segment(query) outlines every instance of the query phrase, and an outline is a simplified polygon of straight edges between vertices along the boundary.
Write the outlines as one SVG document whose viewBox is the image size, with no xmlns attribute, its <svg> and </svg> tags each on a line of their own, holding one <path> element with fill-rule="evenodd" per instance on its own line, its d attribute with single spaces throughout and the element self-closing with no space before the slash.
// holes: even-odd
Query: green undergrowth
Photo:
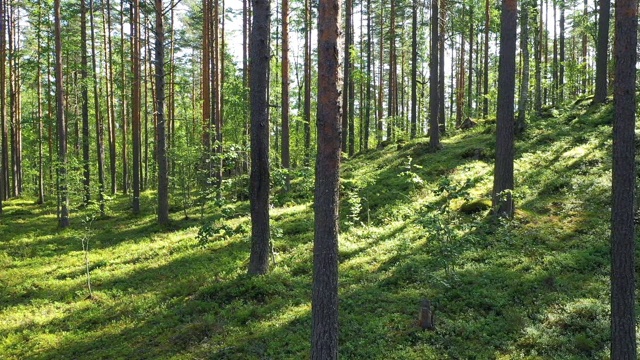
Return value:
<svg viewBox="0 0 640 360">
<path fill-rule="evenodd" d="M 576 102 L 571 108 L 531 119 L 526 133 L 518 141 L 515 167 L 517 212 L 514 221 L 494 221 L 487 206 L 492 184 L 495 124 L 481 122 L 475 129 L 446 135 L 439 153 L 428 152 L 428 139 L 418 139 L 363 152 L 344 162 L 341 189 L 340 286 L 340 356 L 345 359 L 574 359 L 608 358 L 609 325 L 609 207 L 611 167 L 611 107 L 589 107 L 588 102 Z M 7 201 L 0 219 L 0 359 L 304 359 L 310 354 L 313 217 L 312 195 L 313 171 L 305 169 L 293 173 L 290 193 L 285 193 L 276 179 L 271 212 L 272 269 L 266 276 L 250 278 L 245 274 L 249 255 L 250 222 L 246 198 L 241 189 L 231 189 L 221 200 L 187 209 L 174 197 L 171 227 L 159 228 L 155 222 L 153 193 L 144 193 L 142 215 L 131 216 L 128 197 L 117 197 L 108 203 L 108 216 L 95 218 L 91 209 L 73 209 L 71 229 L 57 230 L 54 204 L 37 205 L 29 198 Z M 420 305 L 425 297 L 434 304 L 436 331 L 422 331 L 417 324 Z M 89 264 L 93 297 L 89 297 L 81 239 L 89 239 Z M 246 181 L 229 182 L 243 187 Z"/>
</svg>

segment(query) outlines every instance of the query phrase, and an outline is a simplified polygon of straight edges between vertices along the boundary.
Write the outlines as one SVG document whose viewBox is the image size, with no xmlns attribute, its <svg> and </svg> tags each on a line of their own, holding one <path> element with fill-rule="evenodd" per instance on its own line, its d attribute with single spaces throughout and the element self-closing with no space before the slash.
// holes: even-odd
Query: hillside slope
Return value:
<svg viewBox="0 0 640 360">
<path fill-rule="evenodd" d="M 340 356 L 346 359 L 444 359 L 479 358 L 530 359 L 607 358 L 609 335 L 609 208 L 611 168 L 611 107 L 590 108 L 585 100 L 560 114 L 550 111 L 547 118 L 533 119 L 525 136 L 518 140 L 516 160 L 516 218 L 510 221 L 495 223 L 484 206 L 492 185 L 494 133 L 491 122 L 445 138 L 441 152 L 429 153 L 426 138 L 366 152 L 346 161 L 343 167 L 340 254 Z M 146 193 L 144 216 L 131 217 L 126 196 L 110 201 L 110 217 L 82 223 L 79 218 L 91 219 L 91 209 L 75 210 L 72 230 L 56 230 L 55 205 L 35 206 L 32 199 L 8 201 L 0 222 L 0 358 L 12 359 L 132 358 L 137 359 L 307 359 L 310 335 L 311 257 L 313 234 L 311 196 L 312 172 L 300 170 L 289 195 L 275 190 L 272 222 L 275 268 L 263 278 L 246 277 L 250 228 L 247 202 L 225 201 L 202 210 L 189 208 L 191 219 L 185 219 L 174 197 L 173 229 L 169 231 L 156 227 L 151 193 Z M 419 307 L 425 297 L 435 305 L 436 331 L 422 331 L 417 325 Z M 90 241 L 89 263 L 94 299 L 88 299 L 82 239 Z M 229 191 L 238 191 L 236 182 L 229 182 Z"/>
</svg>

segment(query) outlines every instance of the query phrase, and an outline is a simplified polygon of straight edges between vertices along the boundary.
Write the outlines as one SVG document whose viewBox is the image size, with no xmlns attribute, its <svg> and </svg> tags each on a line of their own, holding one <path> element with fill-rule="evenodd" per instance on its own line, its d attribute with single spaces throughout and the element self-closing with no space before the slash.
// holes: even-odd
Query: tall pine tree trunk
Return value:
<svg viewBox="0 0 640 360">
<path fill-rule="evenodd" d="M 528 105 L 529 91 L 530 60 L 529 57 L 529 29 L 528 25 L 529 15 L 529 2 L 526 0 L 521 4 L 521 18 L 520 41 L 521 55 L 523 60 L 522 71 L 522 75 L 519 101 L 518 106 L 518 113 L 516 123 L 515 133 L 520 134 L 524 132 L 526 127 L 526 113 Z"/>
<path fill-rule="evenodd" d="M 56 96 L 56 112 L 58 139 L 58 189 L 59 205 L 60 209 L 58 223 L 59 227 L 64 228 L 69 227 L 69 221 L 67 175 L 67 129 L 65 115 L 64 90 L 62 49 L 61 26 L 61 7 L 60 0 L 54 0 L 54 30 L 55 52 L 55 80 L 56 88 L 55 92 Z"/>
<path fill-rule="evenodd" d="M 269 46 L 270 22 L 270 0 L 253 0 L 253 22 L 250 43 L 251 72 L 250 81 L 251 120 L 251 163 L 250 186 L 250 197 L 252 232 L 252 242 L 250 259 L 248 271 L 251 275 L 265 274 L 269 268 L 269 254 L 270 246 L 269 223 L 269 113 L 267 92 L 268 82 L 268 71 L 270 55 Z"/>
<path fill-rule="evenodd" d="M 614 47 L 615 67 L 614 100 L 615 115 L 613 125 L 612 211 L 611 318 L 611 359 L 637 359 L 635 300 L 636 283 L 635 278 L 635 210 L 636 176 L 635 157 L 636 147 L 635 143 L 636 113 L 636 83 L 638 8 L 638 0 L 617 0 L 615 4 L 615 34 Z"/>
<path fill-rule="evenodd" d="M 318 108 L 317 112 L 318 150 L 316 165 L 315 203 L 314 207 L 315 221 L 315 231 L 313 253 L 312 329 L 311 359 L 316 360 L 336 360 L 338 356 L 338 231 L 339 191 L 339 176 L 341 140 L 340 107 L 340 73 L 339 64 L 340 4 L 338 0 L 320 0 L 319 5 L 318 30 L 318 73 L 322 74 L 318 80 Z"/>
<path fill-rule="evenodd" d="M 156 132 L 157 138 L 157 153 L 158 175 L 158 223 L 166 226 L 169 222 L 169 188 L 167 147 L 166 120 L 164 109 L 165 88 L 164 55 L 164 37 L 163 14 L 163 7 L 162 0 L 155 0 L 155 63 L 156 91 L 155 96 L 157 124 Z"/>
<path fill-rule="evenodd" d="M 514 206 L 512 194 L 514 182 L 514 97 L 516 68 L 515 63 L 517 23 L 517 0 L 502 0 L 499 60 L 497 111 L 497 125 L 496 158 L 494 174 L 493 193 L 492 192 L 494 212 L 497 216 L 511 218 L 514 214 Z"/>
<path fill-rule="evenodd" d="M 140 5 L 139 0 L 133 0 L 132 5 L 131 33 L 132 39 L 132 72 L 133 76 L 132 83 L 132 130 L 133 164 L 133 195 L 132 210 L 134 214 L 140 214 L 140 196 L 141 184 L 140 179 L 141 149 L 141 123 L 140 119 L 141 103 L 140 54 Z"/>
<path fill-rule="evenodd" d="M 438 98 L 439 93 L 438 89 L 439 77 L 439 57 L 438 46 L 439 40 L 438 36 L 439 24 L 438 20 L 439 10 L 438 2 L 441 0 L 432 0 L 431 27 L 431 44 L 430 67 L 430 116 L 429 123 L 430 151 L 437 151 L 440 147 L 440 134 L 438 120 L 439 109 L 438 108 L 440 103 Z"/>
<path fill-rule="evenodd" d="M 596 65 L 595 88 L 595 94 L 593 102 L 596 104 L 604 102 L 607 95 L 607 76 L 609 37 L 610 4 L 610 0 L 599 0 L 598 24 L 598 28 L 596 52 Z"/>
</svg>

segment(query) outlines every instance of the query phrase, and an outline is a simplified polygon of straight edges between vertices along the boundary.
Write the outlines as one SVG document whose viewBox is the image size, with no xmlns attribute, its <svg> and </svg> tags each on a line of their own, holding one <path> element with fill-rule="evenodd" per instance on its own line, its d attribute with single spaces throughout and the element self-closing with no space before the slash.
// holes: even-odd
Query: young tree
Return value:
<svg viewBox="0 0 640 360">
<path fill-rule="evenodd" d="M 329 360 L 338 358 L 338 238 L 339 174 L 341 143 L 341 125 L 340 88 L 341 84 L 339 64 L 340 0 L 320 0 L 319 5 L 318 30 L 318 102 L 317 115 L 318 149 L 316 164 L 315 189 L 315 225 L 312 303 L 312 360 Z"/>
<path fill-rule="evenodd" d="M 268 97 L 267 93 L 268 81 L 268 70 L 270 55 L 269 43 L 270 31 L 270 0 L 253 0 L 253 22 L 250 43 L 250 85 L 251 117 L 251 163 L 250 186 L 250 197 L 252 232 L 252 242 L 250 260 L 248 271 L 251 275 L 265 274 L 269 268 L 269 252 L 270 246 L 269 223 L 269 136 Z"/>
<path fill-rule="evenodd" d="M 162 0 L 155 0 L 155 62 L 156 92 L 155 96 L 157 125 L 156 129 L 157 145 L 158 181 L 158 221 L 160 225 L 167 225 L 169 222 L 169 186 L 168 167 L 167 146 L 166 123 L 164 109 L 165 86 L 164 71 L 164 36 L 163 13 L 163 5 Z"/>
<path fill-rule="evenodd" d="M 607 72 L 609 31 L 610 9 L 610 0 L 599 0 L 598 24 L 598 28 L 596 52 L 596 67 L 595 90 L 595 94 L 593 102 L 596 104 L 604 102 L 607 95 Z"/>
<path fill-rule="evenodd" d="M 498 79 L 496 157 L 493 190 L 493 208 L 497 216 L 511 218 L 514 213 L 514 206 L 511 192 L 514 185 L 514 112 L 515 64 L 517 21 L 517 0 L 502 0 L 500 41 Z"/>
<path fill-rule="evenodd" d="M 611 359 L 637 359 L 636 339 L 635 294 L 636 289 L 635 278 L 635 228 L 634 224 L 636 179 L 635 158 L 636 79 L 637 47 L 637 32 L 638 22 L 637 18 L 638 0 L 617 0 L 615 4 L 615 42 L 614 53 L 616 66 L 614 88 L 615 113 L 613 127 L 612 223 L 611 308 L 612 323 L 611 352 Z"/>
<path fill-rule="evenodd" d="M 58 187 L 60 206 L 59 220 L 58 224 L 60 228 L 65 228 L 69 226 L 69 220 L 67 178 L 67 129 L 65 115 L 63 75 L 62 49 L 61 32 L 61 7 L 60 0 L 54 0 L 54 30 L 55 52 L 55 78 L 56 88 L 55 92 L 56 98 L 56 113 L 58 136 L 58 159 L 59 163 L 58 168 Z"/>
</svg>

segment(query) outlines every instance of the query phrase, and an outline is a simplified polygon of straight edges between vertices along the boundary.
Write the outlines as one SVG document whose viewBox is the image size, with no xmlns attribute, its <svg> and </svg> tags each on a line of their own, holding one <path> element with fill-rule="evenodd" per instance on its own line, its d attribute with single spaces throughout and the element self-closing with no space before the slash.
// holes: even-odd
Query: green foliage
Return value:
<svg viewBox="0 0 640 360">
<path fill-rule="evenodd" d="M 592 109 L 581 103 L 557 116 L 535 119 L 516 146 L 516 219 L 493 222 L 482 211 L 467 215 L 458 209 L 491 195 L 493 166 L 491 156 L 474 156 L 476 149 L 490 155 L 493 135 L 485 132 L 491 123 L 445 138 L 443 150 L 430 154 L 427 139 L 418 139 L 361 154 L 345 162 L 341 176 L 340 293 L 340 357 L 348 359 L 566 359 L 607 358 L 609 351 L 609 249 L 608 244 L 611 165 L 610 107 Z M 311 320 L 311 293 L 313 222 L 313 169 L 292 169 L 290 192 L 274 190 L 271 214 L 273 253 L 278 265 L 262 278 L 245 276 L 249 253 L 250 220 L 247 200 L 237 201 L 236 194 L 247 189 L 248 177 L 232 177 L 223 182 L 221 200 L 208 200 L 202 208 L 202 219 L 177 221 L 170 231 L 157 227 L 153 207 L 143 207 L 141 216 L 130 216 L 130 198 L 120 195 L 109 201 L 110 216 L 92 220 L 90 270 L 95 299 L 86 299 L 86 269 L 80 242 L 86 231 L 80 219 L 91 217 L 92 208 L 74 209 L 71 228 L 61 231 L 56 226 L 55 204 L 35 205 L 32 198 L 13 199 L 3 204 L 0 233 L 0 352 L 7 359 L 135 358 L 296 359 L 308 357 Z M 436 331 L 423 333 L 416 324 L 420 302 L 426 296 L 435 305 Z M 152 203 L 153 192 L 145 192 L 142 203 Z M 198 159 L 185 157 L 182 164 L 176 155 L 177 167 Z M 280 173 L 273 181 L 281 187 Z"/>
</svg>

